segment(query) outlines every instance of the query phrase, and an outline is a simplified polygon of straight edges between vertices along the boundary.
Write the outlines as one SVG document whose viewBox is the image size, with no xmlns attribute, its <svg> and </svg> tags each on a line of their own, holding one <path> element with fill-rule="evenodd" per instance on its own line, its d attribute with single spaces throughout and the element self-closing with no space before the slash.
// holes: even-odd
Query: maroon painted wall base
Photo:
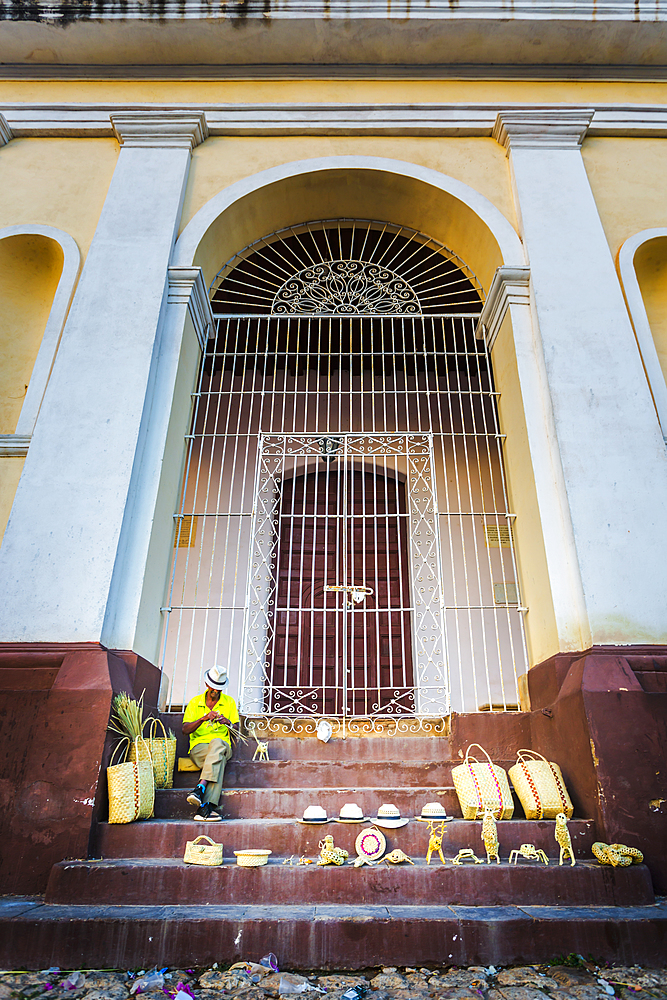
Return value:
<svg viewBox="0 0 667 1000">
<path fill-rule="evenodd" d="M 575 804 L 575 814 L 595 819 L 600 840 L 637 846 L 644 854 L 658 894 L 667 894 L 667 857 L 664 848 L 667 843 L 667 646 L 631 646 L 627 647 L 595 647 L 583 653 L 560 654 L 534 667 L 527 675 L 531 701 L 531 746 L 560 764 Z"/>
<path fill-rule="evenodd" d="M 99 780 L 104 768 L 105 737 L 113 695 L 122 689 L 137 694 L 146 689 L 145 704 L 156 705 L 160 671 L 133 653 L 108 651 L 96 643 L 78 644 L 0 644 L 0 883 L 4 893 L 44 893 L 52 865 L 66 858 L 86 858 L 91 831 L 106 794 L 106 783 Z"/>
</svg>

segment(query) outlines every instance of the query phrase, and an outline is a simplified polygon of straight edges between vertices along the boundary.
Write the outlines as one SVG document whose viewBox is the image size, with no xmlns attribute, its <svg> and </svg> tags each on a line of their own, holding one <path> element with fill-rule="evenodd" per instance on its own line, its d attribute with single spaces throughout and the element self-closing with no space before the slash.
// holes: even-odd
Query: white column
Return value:
<svg viewBox="0 0 667 1000">
<path fill-rule="evenodd" d="M 138 481 L 155 375 L 160 366 L 158 328 L 163 305 L 167 270 L 179 223 L 192 148 L 207 137 L 203 112 L 146 112 L 115 114 L 111 120 L 121 145 L 119 158 L 73 302 L 37 423 L 0 554 L 0 579 L 4 580 L 0 609 L 0 639 L 6 641 L 100 641 L 125 514 L 132 511 Z"/>
<path fill-rule="evenodd" d="M 608 245 L 581 155 L 581 145 L 592 117 L 590 110 L 500 112 L 493 135 L 508 149 L 516 206 L 531 272 L 535 324 L 541 347 L 561 467 L 592 643 L 664 642 L 667 631 L 667 604 L 664 598 L 667 556 L 667 456 L 652 400 Z"/>
</svg>

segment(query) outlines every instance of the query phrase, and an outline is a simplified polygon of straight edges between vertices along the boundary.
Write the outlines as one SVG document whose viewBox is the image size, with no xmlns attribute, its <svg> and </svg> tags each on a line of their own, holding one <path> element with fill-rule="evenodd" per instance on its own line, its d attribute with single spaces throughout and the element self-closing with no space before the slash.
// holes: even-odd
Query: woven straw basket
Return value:
<svg viewBox="0 0 667 1000">
<path fill-rule="evenodd" d="M 568 820 L 573 816 L 574 808 L 558 765 L 548 761 L 536 751 L 520 749 L 517 753 L 518 762 L 509 769 L 509 774 L 526 816 L 528 820 L 543 819 L 554 819 L 560 813 L 564 813 Z"/>
<path fill-rule="evenodd" d="M 254 849 L 246 849 L 248 850 L 235 851 L 238 866 L 250 868 L 258 867 L 266 865 L 268 861 L 268 856 L 272 853 L 270 850 Z"/>
<path fill-rule="evenodd" d="M 122 824 L 152 817 L 154 806 L 154 784 L 153 769 L 149 754 L 146 760 L 147 750 L 136 746 L 139 742 L 145 743 L 140 736 L 135 742 L 135 756 L 141 759 L 113 764 L 115 754 L 119 748 L 124 746 L 125 742 L 130 743 L 128 736 L 115 747 L 107 772 L 109 803 L 109 824 Z"/>
<path fill-rule="evenodd" d="M 493 764 L 486 751 L 479 744 L 471 744 L 467 750 L 464 763 L 452 769 L 452 776 L 464 819 L 473 820 L 483 816 L 486 807 L 492 808 L 496 819 L 510 819 L 513 814 L 514 805 L 506 773 L 503 768 Z M 480 761 L 471 754 L 471 750 L 476 747 L 486 757 L 486 761 Z"/>
<path fill-rule="evenodd" d="M 173 787 L 173 777 L 176 755 L 177 741 L 176 737 L 168 737 L 164 726 L 160 719 L 152 718 L 146 720 L 145 727 L 147 723 L 151 723 L 148 736 L 144 738 L 142 744 L 139 748 L 139 759 L 151 759 L 154 775 L 155 787 L 160 789 Z M 134 761 L 136 742 L 130 749 L 129 759 Z M 158 725 L 162 730 L 163 736 L 155 736 Z"/>
<path fill-rule="evenodd" d="M 193 841 L 187 841 L 183 859 L 185 863 L 194 864 L 204 866 L 219 866 L 223 864 L 223 844 L 214 842 L 212 839 L 205 835 L 201 835 Z M 201 841 L 208 841 L 208 844 L 202 844 Z"/>
</svg>

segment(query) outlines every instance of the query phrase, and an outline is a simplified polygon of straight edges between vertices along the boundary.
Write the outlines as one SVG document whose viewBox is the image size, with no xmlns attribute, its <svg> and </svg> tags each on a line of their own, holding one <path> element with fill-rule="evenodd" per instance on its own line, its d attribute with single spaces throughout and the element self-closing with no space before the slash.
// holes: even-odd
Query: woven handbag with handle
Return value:
<svg viewBox="0 0 667 1000">
<path fill-rule="evenodd" d="M 205 835 L 201 835 L 193 841 L 187 841 L 183 859 L 185 863 L 207 866 L 218 866 L 223 864 L 223 844 L 214 842 L 212 839 Z M 202 841 L 208 841 L 208 844 L 199 843 Z"/>
<path fill-rule="evenodd" d="M 543 819 L 553 819 L 560 813 L 564 813 L 568 820 L 573 816 L 574 808 L 558 765 L 549 761 L 536 751 L 528 750 L 517 750 L 517 763 L 509 769 L 509 774 L 526 816 L 528 820 Z"/>
<path fill-rule="evenodd" d="M 131 823 L 138 819 L 152 818 L 154 806 L 154 784 L 153 769 L 149 753 L 135 745 L 135 758 L 118 764 L 113 763 L 116 752 L 130 742 L 129 737 L 125 737 L 114 749 L 107 772 L 109 799 L 109 824 Z M 145 742 L 140 736 L 134 743 Z M 126 756 L 129 748 L 125 747 Z M 142 756 L 146 759 L 136 759 Z"/>
<path fill-rule="evenodd" d="M 160 789 L 173 787 L 173 777 L 176 754 L 177 740 L 176 736 L 168 737 L 164 726 L 161 720 L 156 718 L 148 718 L 144 724 L 144 729 L 149 722 L 150 726 L 147 737 L 144 737 L 142 746 L 137 746 L 135 741 L 130 750 L 130 759 L 134 760 L 137 750 L 140 754 L 140 759 L 151 759 L 154 775 L 155 787 Z M 155 736 L 158 725 L 162 730 L 163 736 Z"/>
<path fill-rule="evenodd" d="M 513 814 L 514 805 L 506 772 L 497 765 L 493 764 L 487 752 L 479 744 L 471 744 L 467 750 L 464 763 L 452 769 L 452 776 L 464 819 L 473 820 L 484 815 L 485 808 L 491 808 L 496 819 L 510 819 Z M 473 748 L 477 748 L 486 757 L 486 761 L 480 761 L 470 753 Z"/>
</svg>

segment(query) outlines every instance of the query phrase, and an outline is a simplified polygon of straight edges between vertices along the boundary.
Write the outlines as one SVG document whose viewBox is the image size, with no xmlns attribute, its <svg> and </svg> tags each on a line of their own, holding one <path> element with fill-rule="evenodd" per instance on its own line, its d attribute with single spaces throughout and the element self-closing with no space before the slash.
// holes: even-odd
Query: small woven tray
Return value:
<svg viewBox="0 0 667 1000">
<path fill-rule="evenodd" d="M 268 857 L 273 851 L 260 849 L 246 849 L 248 850 L 235 851 L 238 866 L 250 868 L 263 866 L 267 864 Z"/>
</svg>

